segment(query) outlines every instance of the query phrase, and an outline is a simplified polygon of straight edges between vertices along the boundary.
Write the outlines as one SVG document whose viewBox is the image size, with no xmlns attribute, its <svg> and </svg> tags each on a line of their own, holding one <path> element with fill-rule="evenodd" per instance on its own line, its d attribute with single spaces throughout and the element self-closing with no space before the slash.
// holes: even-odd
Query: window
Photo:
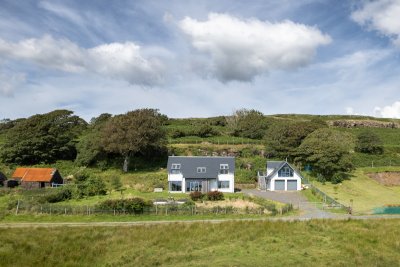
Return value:
<svg viewBox="0 0 400 267">
<path fill-rule="evenodd" d="M 188 181 L 187 179 L 186 186 L 186 191 L 189 192 L 200 191 L 201 193 L 202 189 L 202 182 L 200 181 Z"/>
<path fill-rule="evenodd" d="M 229 183 L 231 182 L 227 181 L 219 181 L 218 184 L 218 188 L 221 189 L 229 189 Z"/>
<path fill-rule="evenodd" d="M 170 187 L 170 191 L 182 191 L 182 182 L 180 181 L 172 181 L 170 182 L 169 183 Z"/>
<path fill-rule="evenodd" d="M 171 170 L 172 169 L 181 169 L 181 164 L 172 164 Z"/>
<path fill-rule="evenodd" d="M 220 164 L 220 169 L 219 173 L 222 174 L 228 174 L 229 172 L 229 165 L 227 164 Z"/>
<path fill-rule="evenodd" d="M 172 164 L 171 169 L 171 174 L 179 174 L 181 173 L 180 168 L 181 170 L 181 164 Z"/>
<path fill-rule="evenodd" d="M 278 177 L 293 177 L 293 169 L 292 169 L 288 166 L 284 166 L 286 167 L 281 168 L 278 173 Z"/>
<path fill-rule="evenodd" d="M 197 167 L 197 173 L 206 173 L 206 167 Z"/>
</svg>

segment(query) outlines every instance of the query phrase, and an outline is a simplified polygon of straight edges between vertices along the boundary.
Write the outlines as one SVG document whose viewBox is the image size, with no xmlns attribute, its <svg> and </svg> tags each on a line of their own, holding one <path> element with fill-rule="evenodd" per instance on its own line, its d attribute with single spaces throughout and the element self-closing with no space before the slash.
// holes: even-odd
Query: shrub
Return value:
<svg viewBox="0 0 400 267">
<path fill-rule="evenodd" d="M 39 202 L 44 202 L 55 203 L 60 202 L 71 199 L 73 195 L 72 189 L 66 186 L 62 187 L 54 190 L 54 192 L 43 197 L 42 198 Z"/>
<path fill-rule="evenodd" d="M 142 198 L 131 198 L 129 199 L 123 199 L 107 200 L 100 203 L 97 207 L 97 209 L 108 211 L 114 210 L 118 212 L 139 213 L 143 213 L 144 210 L 153 206 L 152 202 L 143 200 Z"/>
<path fill-rule="evenodd" d="M 197 201 L 203 198 L 204 196 L 204 194 L 198 191 L 193 191 L 195 192 L 191 192 L 190 195 L 191 200 L 196 201 Z"/>
<path fill-rule="evenodd" d="M 224 196 L 222 192 L 218 191 L 211 191 L 207 193 L 207 199 L 213 201 L 223 200 L 224 198 Z"/>
<path fill-rule="evenodd" d="M 101 179 L 100 178 L 96 178 L 90 177 L 86 182 L 86 195 L 90 196 L 101 195 L 106 195 L 107 189 L 105 182 Z"/>
</svg>

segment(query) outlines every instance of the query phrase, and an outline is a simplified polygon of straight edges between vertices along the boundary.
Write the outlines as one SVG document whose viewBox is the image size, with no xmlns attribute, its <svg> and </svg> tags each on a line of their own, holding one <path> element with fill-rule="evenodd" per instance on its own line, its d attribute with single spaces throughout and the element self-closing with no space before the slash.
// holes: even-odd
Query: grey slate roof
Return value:
<svg viewBox="0 0 400 267">
<path fill-rule="evenodd" d="M 276 169 L 282 165 L 282 163 L 285 163 L 285 161 L 267 161 L 267 169 Z"/>
<path fill-rule="evenodd" d="M 212 157 L 190 156 L 169 156 L 167 166 L 168 172 L 170 172 L 172 164 L 181 164 L 181 171 L 184 178 L 217 178 L 219 173 L 220 168 L 220 164 L 229 164 L 229 173 L 234 173 L 235 169 L 235 157 Z M 206 173 L 197 173 L 197 167 L 206 167 Z"/>
</svg>

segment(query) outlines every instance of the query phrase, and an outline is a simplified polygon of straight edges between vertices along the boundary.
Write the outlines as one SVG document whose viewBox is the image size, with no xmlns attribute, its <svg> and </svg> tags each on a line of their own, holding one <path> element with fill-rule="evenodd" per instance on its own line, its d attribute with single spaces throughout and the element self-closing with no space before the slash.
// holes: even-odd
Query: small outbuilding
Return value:
<svg viewBox="0 0 400 267">
<path fill-rule="evenodd" d="M 22 187 L 29 188 L 41 188 L 59 186 L 57 185 L 63 184 L 63 180 L 58 170 L 54 168 L 17 168 L 12 176 L 12 180 L 17 181 Z"/>
<path fill-rule="evenodd" d="M 301 186 L 303 178 L 299 171 L 298 171 L 286 161 L 268 161 L 266 165 L 266 172 L 258 172 L 258 185 L 261 190 L 278 191 L 296 191 L 301 190 Z"/>
</svg>

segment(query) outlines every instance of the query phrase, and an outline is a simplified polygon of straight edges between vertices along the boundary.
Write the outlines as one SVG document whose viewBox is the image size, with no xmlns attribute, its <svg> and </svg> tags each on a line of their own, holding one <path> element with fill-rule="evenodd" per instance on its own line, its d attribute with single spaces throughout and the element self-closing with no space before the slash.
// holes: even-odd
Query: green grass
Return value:
<svg viewBox="0 0 400 267">
<path fill-rule="evenodd" d="M 69 215 L 29 214 L 23 213 L 16 215 L 12 213 L 12 214 L 3 215 L 0 219 L 0 223 L 26 223 L 30 222 L 41 223 L 45 223 L 80 222 L 125 222 L 148 221 L 173 221 L 177 220 L 181 221 L 194 220 L 208 220 L 231 219 L 255 219 L 268 218 L 269 215 L 245 214 L 208 214 L 186 215 L 163 215 L 165 214 L 157 215 L 112 215 L 105 214 L 87 215 Z M 286 216 L 295 214 L 294 212 L 284 215 Z"/>
<path fill-rule="evenodd" d="M 328 182 L 324 184 L 315 181 L 313 184 L 322 191 L 334 198 L 339 202 L 347 206 L 353 205 L 353 209 L 354 213 L 372 213 L 374 208 L 390 204 L 400 204 L 400 186 L 389 187 L 380 184 L 366 175 L 366 173 L 371 172 L 372 168 L 359 168 L 353 172 L 350 180 L 346 180 L 339 184 L 332 184 Z M 396 170 L 400 171 L 400 167 L 392 167 L 388 168 L 378 168 L 374 171 L 379 172 L 385 170 Z"/>
<path fill-rule="evenodd" d="M 2 266 L 169 266 L 328 266 L 400 266 L 400 241 L 395 237 L 400 235 L 399 220 L 353 221 L 344 221 L 275 222 L 229 222 L 217 224 L 203 223 L 124 227 L 61 227 L 11 228 L 3 230 L 0 236 L 0 261 Z"/>
</svg>

